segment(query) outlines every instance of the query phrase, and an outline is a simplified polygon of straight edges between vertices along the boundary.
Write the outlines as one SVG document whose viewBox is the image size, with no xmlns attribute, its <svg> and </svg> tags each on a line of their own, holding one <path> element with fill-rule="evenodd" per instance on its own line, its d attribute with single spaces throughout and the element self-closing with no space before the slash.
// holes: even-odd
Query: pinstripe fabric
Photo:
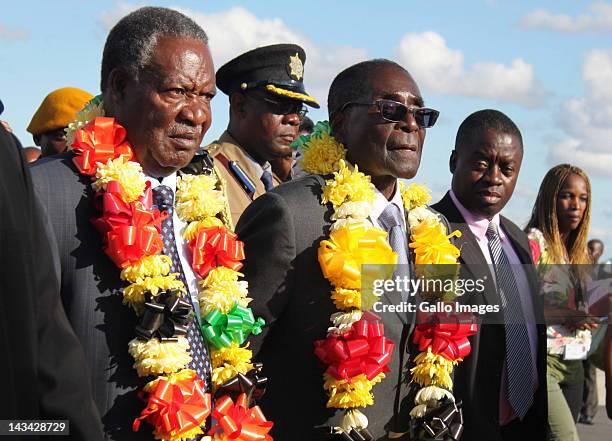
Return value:
<svg viewBox="0 0 612 441">
<path fill-rule="evenodd" d="M 71 324 L 82 345 L 90 373 L 94 399 L 102 417 L 106 440 L 119 441 L 148 441 L 152 439 L 151 432 L 143 429 L 136 433 L 132 431 L 133 419 L 142 411 L 144 403 L 136 396 L 149 379 L 139 378 L 132 366 L 134 362 L 127 349 L 129 341 L 133 339 L 137 318 L 133 311 L 122 304 L 121 290 L 126 286 L 119 276 L 119 270 L 104 252 L 100 234 L 94 228 L 90 220 L 100 215 L 94 204 L 94 195 L 89 177 L 80 175 L 72 163 L 73 153 L 70 152 L 37 161 L 30 170 L 37 195 L 50 220 L 51 240 L 56 248 L 61 267 L 61 295 L 64 308 Z"/>
<path fill-rule="evenodd" d="M 503 250 L 496 225 L 492 221 L 488 227 L 486 235 L 491 256 L 493 260 L 498 290 L 504 304 L 504 316 L 506 347 L 505 362 L 507 374 L 507 399 L 520 419 L 524 418 L 533 403 L 533 383 L 529 337 L 525 323 L 516 282 L 508 259 Z"/>
</svg>

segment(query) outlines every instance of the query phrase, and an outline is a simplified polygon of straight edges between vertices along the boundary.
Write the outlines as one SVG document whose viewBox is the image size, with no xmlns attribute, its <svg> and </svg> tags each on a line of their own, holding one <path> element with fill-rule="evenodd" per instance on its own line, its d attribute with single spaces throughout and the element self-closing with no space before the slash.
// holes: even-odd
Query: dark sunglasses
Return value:
<svg viewBox="0 0 612 441">
<path fill-rule="evenodd" d="M 300 119 L 304 118 L 308 111 L 302 103 L 298 101 L 289 100 L 277 101 L 256 93 L 246 94 L 257 101 L 264 102 L 271 113 L 278 115 L 297 114 Z"/>
<path fill-rule="evenodd" d="M 350 105 L 364 105 L 369 106 L 376 105 L 380 114 L 384 120 L 391 122 L 405 121 L 408 113 L 412 114 L 420 128 L 428 128 L 433 127 L 440 113 L 438 111 L 430 108 L 414 107 L 410 108 L 403 104 L 395 101 L 384 99 L 378 99 L 371 103 L 357 102 L 347 102 L 338 110 L 341 112 Z"/>
</svg>

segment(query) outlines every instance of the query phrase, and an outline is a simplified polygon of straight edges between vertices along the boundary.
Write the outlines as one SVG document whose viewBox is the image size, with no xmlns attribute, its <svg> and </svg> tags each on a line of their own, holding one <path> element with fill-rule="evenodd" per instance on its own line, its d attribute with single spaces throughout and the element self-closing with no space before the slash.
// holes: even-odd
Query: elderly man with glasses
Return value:
<svg viewBox="0 0 612 441">
<path fill-rule="evenodd" d="M 305 440 L 409 439 L 410 410 L 415 406 L 409 385 L 408 362 L 417 354 L 408 352 L 414 317 L 407 311 L 391 311 L 379 313 L 385 336 L 394 343 L 384 380 L 372 387 L 373 403 L 358 406 L 369 421 L 368 433 L 363 431 L 364 417 L 345 413 L 343 407 L 354 407 L 332 400 L 325 389 L 332 390 L 329 377 L 324 381 L 325 368 L 314 348 L 330 332 L 347 330 L 343 317 L 350 321 L 355 311 L 338 315 L 338 298 L 332 299 L 332 287 L 322 272 L 321 243 L 347 219 L 334 223 L 340 216 L 331 203 L 323 203 L 322 192 L 331 175 L 312 174 L 303 178 L 289 182 L 261 196 L 246 209 L 237 226 L 237 234 L 245 243 L 246 260 L 244 272 L 249 284 L 254 312 L 265 319 L 267 326 L 251 342 L 255 360 L 265 362 L 265 374 L 269 379 L 267 391 L 261 401 L 267 417 L 274 422 L 273 435 L 276 439 Z M 373 202 L 367 205 L 367 218 L 372 224 L 388 233 L 388 248 L 397 254 L 400 265 L 396 271 L 412 278 L 414 257 L 407 244 L 407 211 L 403 203 L 398 180 L 414 178 L 418 170 L 427 128 L 434 125 L 439 112 L 424 107 L 420 91 L 412 76 L 401 66 L 391 61 L 378 59 L 359 63 L 344 70 L 333 81 L 329 92 L 328 105 L 332 135 L 346 150 L 346 160 L 371 178 Z M 394 294 L 380 299 L 396 306 L 412 299 Z M 359 389 L 359 381 L 349 388 Z M 353 215 L 360 209 L 353 205 Z"/>
<path fill-rule="evenodd" d="M 301 47 L 291 44 L 279 44 L 257 48 L 243 54 L 225 64 L 216 72 L 217 87 L 230 97 L 230 119 L 227 129 L 218 140 L 206 147 L 227 185 L 227 192 L 232 218 L 235 223 L 242 213 L 253 200 L 283 182 L 272 170 L 269 161 L 279 158 L 283 158 L 292 153 L 291 143 L 297 138 L 301 120 L 306 114 L 305 104 L 318 108 L 318 102 L 306 93 L 303 82 L 305 54 Z"/>
</svg>

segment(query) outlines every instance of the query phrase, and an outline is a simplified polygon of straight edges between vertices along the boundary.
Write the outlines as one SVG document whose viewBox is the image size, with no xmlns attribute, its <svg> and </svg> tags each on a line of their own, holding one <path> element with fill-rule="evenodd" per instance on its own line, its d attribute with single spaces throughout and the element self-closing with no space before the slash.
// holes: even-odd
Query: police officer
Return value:
<svg viewBox="0 0 612 441">
<path fill-rule="evenodd" d="M 219 69 L 216 75 L 217 87 L 230 97 L 230 118 L 228 127 L 218 140 L 206 147 L 226 185 L 232 219 L 236 223 L 244 210 L 254 199 L 282 182 L 272 171 L 269 160 L 285 157 L 292 152 L 291 143 L 297 138 L 301 118 L 306 114 L 304 104 L 318 108 L 318 102 L 306 93 L 303 82 L 305 54 L 301 47 L 291 44 L 279 44 L 257 48 L 245 53 L 230 61 Z"/>
</svg>

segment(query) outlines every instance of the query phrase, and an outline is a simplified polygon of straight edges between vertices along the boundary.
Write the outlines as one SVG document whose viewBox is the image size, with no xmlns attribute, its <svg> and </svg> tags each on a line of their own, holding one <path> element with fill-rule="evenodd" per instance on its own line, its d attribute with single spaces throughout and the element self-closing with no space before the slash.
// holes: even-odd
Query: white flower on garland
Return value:
<svg viewBox="0 0 612 441">
<path fill-rule="evenodd" d="M 363 429 L 367 428 L 368 424 L 368 419 L 363 413 L 356 409 L 349 409 L 342 418 L 341 425 L 342 430 L 346 433 L 350 433 L 352 429 Z"/>
<path fill-rule="evenodd" d="M 445 389 L 435 386 L 428 386 L 419 390 L 416 395 L 415 399 L 415 403 L 420 404 L 425 404 L 429 407 L 435 407 L 439 400 L 446 398 L 454 402 L 454 398 L 452 393 Z"/>
<path fill-rule="evenodd" d="M 421 418 L 430 410 L 438 408 L 441 400 L 444 398 L 448 399 L 454 402 L 455 400 L 451 392 L 443 388 L 436 386 L 427 386 L 418 391 L 415 397 L 415 402 L 417 405 L 411 410 L 410 415 L 414 418 Z"/>
<path fill-rule="evenodd" d="M 146 179 L 143 173 L 142 168 L 139 163 L 131 161 L 125 161 L 123 157 L 119 157 L 113 160 L 109 159 L 106 164 L 100 164 L 96 172 L 96 180 L 91 184 L 95 191 L 106 191 L 106 185 L 111 181 L 117 181 L 121 186 L 124 193 L 123 197 L 126 202 L 132 202 L 138 199 L 144 192 L 146 185 Z"/>
<path fill-rule="evenodd" d="M 365 224 L 364 223 L 368 226 L 370 226 L 374 227 L 374 225 L 367 219 L 359 219 L 359 220 L 351 218 L 347 218 L 345 219 L 339 219 L 334 222 L 331 226 L 330 229 L 330 233 L 331 233 L 355 223 Z"/>
<path fill-rule="evenodd" d="M 67 144 L 68 148 L 71 148 L 74 142 L 75 132 L 97 117 L 101 117 L 105 116 L 105 113 L 102 100 L 98 97 L 95 97 L 87 103 L 87 104 L 84 108 L 77 112 L 75 120 L 69 124 L 65 131 L 67 139 Z"/>
<path fill-rule="evenodd" d="M 339 312 L 332 314 L 330 318 L 334 326 L 329 328 L 328 329 L 328 336 L 333 335 L 341 335 L 345 333 L 350 329 L 353 324 L 361 319 L 363 314 L 361 310 L 354 310 L 347 312 Z"/>
<path fill-rule="evenodd" d="M 162 342 L 155 338 L 145 341 L 135 338 L 129 342 L 129 352 L 135 360 L 134 366 L 137 370 L 138 376 L 142 377 L 152 375 L 170 374 L 179 370 L 186 366 L 192 359 L 188 352 L 190 347 L 187 339 L 183 336 L 179 336 L 176 341 L 172 341 Z"/>
<path fill-rule="evenodd" d="M 367 219 L 371 212 L 372 212 L 373 206 L 372 202 L 368 201 L 351 201 L 344 203 L 337 208 L 332 215 L 332 220 L 345 219 L 349 218 L 356 219 Z"/>
<path fill-rule="evenodd" d="M 420 418 L 424 416 L 427 411 L 428 410 L 426 405 L 425 404 L 421 404 L 416 406 L 410 411 L 409 415 L 414 418 Z"/>
<path fill-rule="evenodd" d="M 408 222 L 411 229 L 416 226 L 422 222 L 428 219 L 438 220 L 439 218 L 437 214 L 433 212 L 425 206 L 420 206 L 410 210 L 408 214 Z"/>
</svg>

